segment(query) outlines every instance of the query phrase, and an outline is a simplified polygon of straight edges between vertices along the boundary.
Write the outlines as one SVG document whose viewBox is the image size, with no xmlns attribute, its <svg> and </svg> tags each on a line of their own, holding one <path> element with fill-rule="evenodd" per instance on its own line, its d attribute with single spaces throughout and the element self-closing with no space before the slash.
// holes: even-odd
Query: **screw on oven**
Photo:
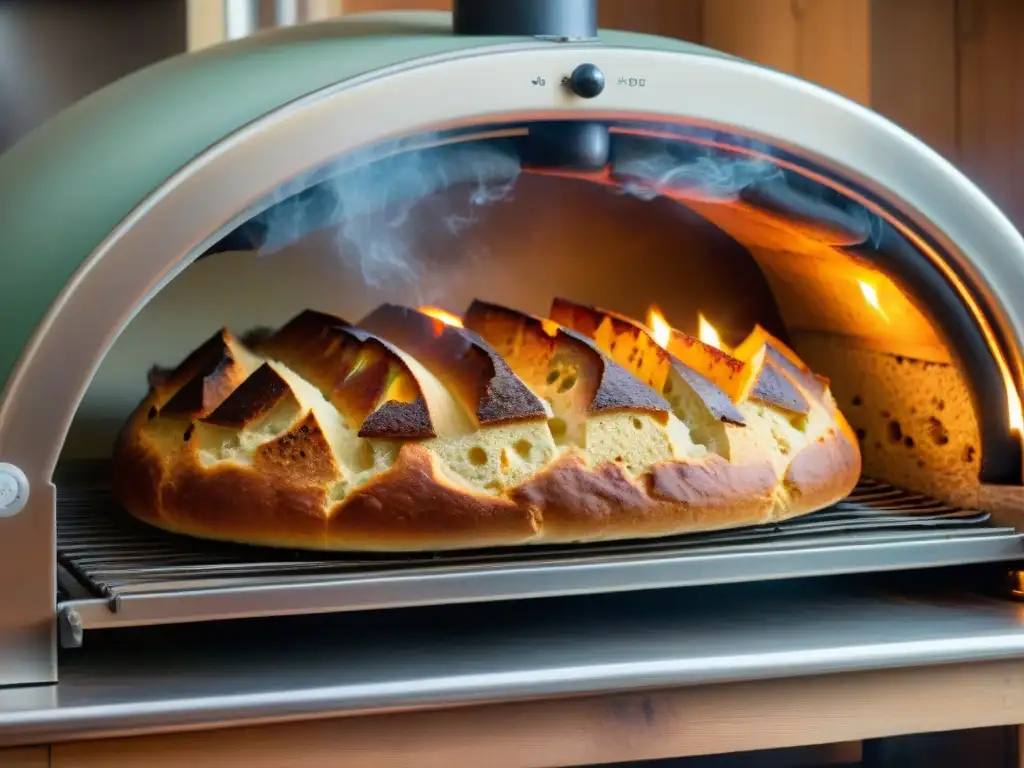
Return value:
<svg viewBox="0 0 1024 768">
<path fill-rule="evenodd" d="M 16 466 L 0 462 L 0 518 L 12 517 L 19 513 L 26 505 L 29 493 L 29 482 L 24 473 Z"/>
</svg>

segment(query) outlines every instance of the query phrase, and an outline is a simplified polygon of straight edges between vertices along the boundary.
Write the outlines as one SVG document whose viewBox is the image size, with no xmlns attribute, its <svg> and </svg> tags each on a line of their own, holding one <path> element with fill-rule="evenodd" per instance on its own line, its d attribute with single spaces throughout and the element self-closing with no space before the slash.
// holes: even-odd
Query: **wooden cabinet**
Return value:
<svg viewBox="0 0 1024 768">
<path fill-rule="evenodd" d="M 974 179 L 995 202 L 1009 212 L 1018 228 L 1024 229 L 1024 46 L 1024 4 L 1018 0 L 957 0 L 956 34 L 957 66 L 956 94 L 957 160 L 966 173 Z"/>
<path fill-rule="evenodd" d="M 861 739 L 1007 725 L 1024 721 L 1024 677 L 1020 660 L 923 667 L 737 683 L 372 716 L 325 719 L 227 729 L 52 745 L 53 768 L 218 768 L 237 765 L 249 768 L 334 768 L 450 768 L 454 766 L 486 766 L 490 768 L 532 768 L 591 765 L 824 744 L 816 753 L 817 765 L 847 764 L 859 760 Z"/>
<path fill-rule="evenodd" d="M 35 746 L 4 749 L 0 748 L 0 768 L 47 768 L 51 765 L 50 758 L 50 748 L 46 746 Z"/>
</svg>

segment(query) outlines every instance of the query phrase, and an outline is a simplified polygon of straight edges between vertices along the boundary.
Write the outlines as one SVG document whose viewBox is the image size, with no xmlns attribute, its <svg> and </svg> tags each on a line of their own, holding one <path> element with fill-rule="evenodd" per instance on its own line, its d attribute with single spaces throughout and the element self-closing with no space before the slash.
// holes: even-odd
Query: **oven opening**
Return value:
<svg viewBox="0 0 1024 768">
<path fill-rule="evenodd" d="M 771 577 L 772 568 L 792 574 L 794 558 L 806 557 L 808 574 L 833 568 L 807 554 L 826 541 L 845 550 L 848 570 L 928 565 L 899 549 L 888 566 L 857 549 L 863 544 L 961 540 L 952 562 L 977 545 L 980 559 L 991 559 L 1012 530 L 995 527 L 982 507 L 983 486 L 1021 483 L 1020 406 L 997 340 L 976 315 L 963 277 L 949 272 L 934 244 L 890 204 L 859 184 L 783 149 L 726 131 L 704 127 L 631 122 L 575 123 L 532 121 L 459 128 L 387 142 L 293 178 L 233 222 L 138 313 L 103 361 L 72 424 L 58 471 L 58 558 L 76 596 L 107 600 L 107 612 L 122 610 L 122 599 L 185 590 L 221 596 L 209 616 L 226 616 L 224 590 L 244 586 L 338 582 L 347 588 L 313 611 L 360 607 L 369 599 L 357 590 L 382 574 L 476 571 L 533 564 L 539 580 L 561 565 L 674 557 L 701 564 L 675 584 Z M 864 475 L 847 501 L 780 523 L 641 540 L 472 548 L 444 553 L 325 554 L 203 541 L 154 529 L 117 511 L 104 471 L 98 471 L 129 414 L 147 394 L 147 370 L 173 368 L 221 327 L 253 345 L 306 309 L 356 321 L 385 303 L 416 308 L 441 322 L 459 326 L 474 299 L 545 317 L 556 299 L 609 309 L 646 326 L 662 347 L 674 329 L 729 355 L 760 326 L 824 378 L 859 444 Z M 386 605 L 431 601 L 395 585 Z M 709 577 L 706 558 L 718 553 L 737 556 Z M 750 553 L 787 555 L 787 566 L 751 557 Z M 437 592 L 437 600 L 486 598 Z M 516 584 L 509 594 L 543 589 Z"/>
</svg>

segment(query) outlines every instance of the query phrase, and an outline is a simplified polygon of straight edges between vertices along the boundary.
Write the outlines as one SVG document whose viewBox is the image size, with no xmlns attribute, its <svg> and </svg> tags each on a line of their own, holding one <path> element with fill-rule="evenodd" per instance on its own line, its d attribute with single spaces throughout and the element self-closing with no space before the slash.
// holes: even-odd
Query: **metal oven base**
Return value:
<svg viewBox="0 0 1024 768">
<path fill-rule="evenodd" d="M 80 645 L 85 630 L 243 618 L 334 612 L 636 590 L 933 567 L 1024 559 L 1024 535 L 1011 528 L 992 526 L 986 512 L 958 508 L 865 478 L 847 500 L 821 512 L 775 525 L 638 542 L 398 556 L 304 553 L 207 543 L 166 534 L 134 521 L 118 509 L 101 481 L 64 490 L 58 503 L 58 561 L 62 569 L 61 640 L 64 646 Z"/>
</svg>

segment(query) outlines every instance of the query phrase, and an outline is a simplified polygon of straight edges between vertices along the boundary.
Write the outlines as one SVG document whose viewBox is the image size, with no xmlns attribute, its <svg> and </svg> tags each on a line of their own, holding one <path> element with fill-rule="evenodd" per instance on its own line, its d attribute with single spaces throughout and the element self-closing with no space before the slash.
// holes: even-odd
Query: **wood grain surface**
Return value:
<svg viewBox="0 0 1024 768">
<path fill-rule="evenodd" d="M 315 768 L 340 765 L 350 768 L 446 768 L 471 765 L 499 768 L 594 765 L 635 760 L 831 743 L 903 734 L 1024 723 L 1024 661 L 1001 661 L 719 685 L 638 693 L 341 719 L 327 719 L 227 730 L 53 745 L 52 758 L 54 768 L 168 768 L 186 765 L 192 768 L 244 765 L 250 768 Z"/>
</svg>

